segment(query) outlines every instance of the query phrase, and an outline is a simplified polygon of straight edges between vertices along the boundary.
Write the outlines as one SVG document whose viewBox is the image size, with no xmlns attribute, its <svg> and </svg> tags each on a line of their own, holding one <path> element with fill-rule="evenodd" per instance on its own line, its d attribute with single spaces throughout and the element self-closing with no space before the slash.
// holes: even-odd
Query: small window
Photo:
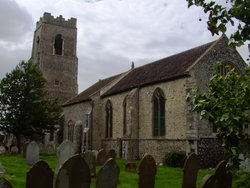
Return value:
<svg viewBox="0 0 250 188">
<path fill-rule="evenodd" d="M 125 97 L 123 104 L 123 135 L 126 135 L 127 133 L 127 97 Z"/>
<path fill-rule="evenodd" d="M 164 136 L 165 134 L 165 100 L 163 92 L 160 88 L 157 88 L 154 93 L 153 98 L 153 136 Z"/>
<path fill-rule="evenodd" d="M 54 45 L 54 54 L 59 55 L 63 55 L 63 41 L 62 36 L 63 35 L 59 34 L 57 36 L 56 34 Z"/>
<path fill-rule="evenodd" d="M 57 80 L 55 80 L 54 83 L 55 86 L 60 86 L 60 82 Z"/>
<path fill-rule="evenodd" d="M 113 117 L 113 112 L 112 105 L 109 99 L 108 102 L 106 104 L 106 130 L 105 137 L 107 138 L 111 138 L 112 136 L 112 128 L 113 124 L 112 126 L 113 120 L 112 121 Z"/>
</svg>

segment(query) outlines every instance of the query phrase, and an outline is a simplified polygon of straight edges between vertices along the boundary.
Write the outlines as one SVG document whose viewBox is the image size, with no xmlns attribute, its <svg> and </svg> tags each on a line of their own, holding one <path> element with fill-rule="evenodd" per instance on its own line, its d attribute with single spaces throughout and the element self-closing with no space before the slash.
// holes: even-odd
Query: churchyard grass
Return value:
<svg viewBox="0 0 250 188">
<path fill-rule="evenodd" d="M 0 155 L 0 162 L 4 167 L 6 171 L 4 175 L 0 173 L 0 177 L 4 177 L 10 181 L 14 188 L 25 188 L 26 174 L 32 166 L 27 165 L 22 155 Z M 155 183 L 155 188 L 162 188 L 166 187 L 171 188 L 176 188 L 181 187 L 182 181 L 182 168 L 172 168 L 164 166 L 158 166 L 157 171 Z M 137 172 L 125 172 L 125 161 L 117 158 L 117 163 L 120 168 L 120 175 L 118 188 L 136 188 L 138 184 L 138 176 Z M 55 155 L 40 154 L 40 159 L 47 162 L 51 169 L 55 169 L 57 161 Z M 198 176 L 198 183 L 200 183 L 202 178 L 207 174 L 211 174 L 213 170 L 200 170 Z M 91 178 L 91 188 L 95 188 L 95 178 Z M 101 167 L 97 166 L 97 173 L 100 168 Z M 139 166 L 139 161 L 138 164 Z"/>
</svg>

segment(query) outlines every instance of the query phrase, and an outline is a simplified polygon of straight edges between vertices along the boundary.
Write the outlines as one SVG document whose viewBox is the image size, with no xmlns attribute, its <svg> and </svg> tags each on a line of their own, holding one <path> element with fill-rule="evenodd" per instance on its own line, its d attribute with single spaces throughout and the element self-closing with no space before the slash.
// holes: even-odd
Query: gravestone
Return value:
<svg viewBox="0 0 250 188">
<path fill-rule="evenodd" d="M 76 153 L 75 144 L 68 140 L 65 140 L 57 149 L 57 160 L 58 160 L 56 171 L 58 171 L 61 165 L 67 160 L 71 157 L 75 155 Z"/>
<path fill-rule="evenodd" d="M 139 188 L 154 188 L 155 182 L 155 177 L 157 169 L 155 160 L 154 159 L 151 155 L 145 155 L 140 163 L 139 168 L 139 180 L 138 184 Z"/>
<path fill-rule="evenodd" d="M 137 168 L 137 166 L 136 161 L 128 161 L 127 163 L 126 161 L 125 170 L 125 171 L 136 172 Z"/>
<path fill-rule="evenodd" d="M 39 150 L 40 152 L 39 145 L 34 141 L 33 141 L 29 143 L 26 150 L 26 163 L 30 165 L 32 165 L 39 161 Z"/>
<path fill-rule="evenodd" d="M 18 148 L 17 146 L 12 146 L 10 150 L 10 153 L 13 154 L 18 154 L 19 149 Z"/>
<path fill-rule="evenodd" d="M 218 188 L 227 188 L 232 187 L 232 173 L 228 172 L 227 172 L 226 168 L 227 162 L 225 161 L 221 161 L 217 166 L 215 170 L 214 177 L 215 175 L 215 186 L 213 187 Z"/>
<path fill-rule="evenodd" d="M 50 168 L 46 162 L 42 161 L 38 161 L 38 162 L 34 164 L 32 168 L 27 172 L 26 181 L 26 188 L 53 188 L 53 177 L 54 173 L 53 172 Z"/>
<path fill-rule="evenodd" d="M 115 150 L 113 149 L 112 149 L 108 151 L 107 155 L 107 159 L 111 158 L 116 159 L 116 157 L 117 155 Z"/>
<path fill-rule="evenodd" d="M 185 162 L 183 171 L 182 188 L 196 188 L 196 185 L 197 175 L 200 168 L 200 161 L 196 154 L 195 153 L 191 153 L 193 154 L 189 155 Z"/>
<path fill-rule="evenodd" d="M 0 154 L 4 154 L 6 151 L 5 147 L 1 145 L 0 148 Z"/>
<path fill-rule="evenodd" d="M 0 188 L 12 188 L 12 186 L 9 181 L 2 177 L 0 177 Z"/>
<path fill-rule="evenodd" d="M 92 177 L 96 176 L 96 160 L 95 153 L 92 151 L 88 151 L 86 152 L 82 154 L 81 154 L 85 160 L 85 161 L 88 165 L 90 169 L 90 172 Z"/>
<path fill-rule="evenodd" d="M 91 177 L 89 168 L 87 164 L 81 155 L 76 155 L 72 157 L 65 162 L 60 169 L 56 178 L 55 187 L 56 188 L 89 188 L 90 186 L 91 181 Z"/>
<path fill-rule="evenodd" d="M 111 158 L 109 159 L 108 159 L 104 165 L 105 166 L 102 166 L 97 175 L 95 188 L 116 188 L 118 184 L 119 180 L 119 176 L 120 170 L 117 164 L 116 163 L 115 159 Z"/>
<path fill-rule="evenodd" d="M 100 149 L 97 155 L 97 163 L 98 165 L 102 165 L 106 162 L 107 158 L 107 155 L 105 150 L 104 149 Z"/>
<path fill-rule="evenodd" d="M 54 154 L 55 152 L 54 144 L 52 143 L 48 143 L 46 147 L 46 152 L 49 154 Z"/>
</svg>

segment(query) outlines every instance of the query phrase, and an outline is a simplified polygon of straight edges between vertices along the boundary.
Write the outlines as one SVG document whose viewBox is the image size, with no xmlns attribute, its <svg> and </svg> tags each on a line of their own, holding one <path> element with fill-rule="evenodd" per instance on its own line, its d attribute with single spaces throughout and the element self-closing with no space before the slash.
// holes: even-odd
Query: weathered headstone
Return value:
<svg viewBox="0 0 250 188">
<path fill-rule="evenodd" d="M 39 161 L 39 150 L 40 152 L 39 145 L 34 141 L 33 141 L 29 143 L 26 150 L 26 163 L 30 165 L 32 165 Z"/>
<path fill-rule="evenodd" d="M 137 166 L 136 161 L 128 161 L 125 166 L 125 171 L 136 172 L 137 168 Z"/>
<path fill-rule="evenodd" d="M 4 154 L 6 151 L 5 147 L 1 145 L 0 148 L 0 154 Z"/>
<path fill-rule="evenodd" d="M 26 188 L 53 188 L 53 177 L 54 173 L 53 172 L 50 168 L 46 162 L 42 161 L 38 161 L 38 162 L 34 164 L 32 168 L 27 172 L 26 181 Z"/>
<path fill-rule="evenodd" d="M 97 163 L 98 165 L 102 165 L 106 162 L 107 158 L 107 155 L 105 150 L 104 149 L 100 149 L 97 155 Z"/>
<path fill-rule="evenodd" d="M 0 177 L 0 188 L 12 188 L 12 186 L 9 181 L 2 177 Z"/>
<path fill-rule="evenodd" d="M 116 157 L 117 155 L 115 150 L 113 149 L 112 149 L 108 151 L 107 155 L 107 159 L 110 158 L 116 159 Z"/>
<path fill-rule="evenodd" d="M 76 155 L 72 157 L 65 162 L 60 169 L 56 178 L 55 187 L 56 188 L 89 188 L 90 186 L 91 181 L 91 177 L 89 168 L 87 164 L 81 155 Z"/>
<path fill-rule="evenodd" d="M 17 146 L 12 146 L 10 150 L 10 153 L 13 154 L 17 154 L 19 150 Z"/>
<path fill-rule="evenodd" d="M 157 169 L 155 160 L 154 159 L 151 155 L 145 155 L 142 160 L 139 166 L 139 183 L 138 181 L 139 188 L 154 188 L 155 182 L 155 177 Z"/>
<path fill-rule="evenodd" d="M 55 152 L 54 144 L 52 143 L 48 143 L 46 147 L 46 152 L 49 154 L 54 154 Z"/>
<path fill-rule="evenodd" d="M 90 169 L 90 172 L 92 177 L 96 176 L 96 160 L 95 153 L 91 151 L 88 151 L 82 154 L 82 155 L 88 165 Z"/>
<path fill-rule="evenodd" d="M 116 188 L 118 184 L 119 180 L 119 176 L 120 170 L 117 164 L 116 163 L 115 159 L 111 158 L 106 161 L 106 162 L 99 171 L 97 175 L 95 188 Z"/>
<path fill-rule="evenodd" d="M 200 168 L 200 161 L 196 154 L 192 153 L 193 154 L 189 155 L 185 162 L 183 171 L 182 188 L 196 188 L 196 185 L 197 175 Z"/>
<path fill-rule="evenodd" d="M 65 140 L 57 149 L 57 159 L 58 161 L 56 171 L 60 168 L 60 164 L 61 165 L 67 160 L 71 157 L 75 155 L 76 153 L 75 144 L 68 140 Z"/>
<path fill-rule="evenodd" d="M 225 161 L 221 161 L 217 166 L 215 170 L 214 177 L 215 175 L 215 184 L 214 188 L 227 188 L 232 187 L 232 173 L 228 172 L 227 172 L 226 168 L 227 162 Z"/>
</svg>

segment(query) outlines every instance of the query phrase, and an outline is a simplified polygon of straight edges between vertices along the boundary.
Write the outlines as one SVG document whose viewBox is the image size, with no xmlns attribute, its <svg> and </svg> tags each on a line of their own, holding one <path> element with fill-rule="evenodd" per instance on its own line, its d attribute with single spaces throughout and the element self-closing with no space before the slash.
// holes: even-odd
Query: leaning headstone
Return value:
<svg viewBox="0 0 250 188">
<path fill-rule="evenodd" d="M 40 152 L 39 145 L 34 141 L 33 141 L 29 143 L 26 150 L 26 163 L 30 165 L 32 165 L 39 161 L 39 150 Z"/>
<path fill-rule="evenodd" d="M 12 146 L 10 150 L 10 153 L 13 154 L 17 154 L 19 150 L 17 146 Z"/>
<path fill-rule="evenodd" d="M 60 167 L 60 165 L 61 165 L 67 160 L 71 157 L 75 155 L 76 153 L 75 144 L 68 140 L 65 140 L 57 149 L 57 159 L 58 161 L 56 171 L 58 171 Z"/>
<path fill-rule="evenodd" d="M 0 177 L 0 188 L 12 188 L 12 186 L 9 181 L 2 177 Z"/>
<path fill-rule="evenodd" d="M 107 155 L 107 159 L 110 158 L 116 159 L 116 155 L 117 155 L 115 150 L 113 149 L 112 149 L 108 151 Z"/>
<path fill-rule="evenodd" d="M 183 171 L 182 188 L 196 188 L 196 185 L 197 175 L 200 168 L 200 161 L 196 154 L 192 153 L 193 154 L 189 155 L 185 162 Z"/>
<path fill-rule="evenodd" d="M 218 188 L 227 188 L 232 187 L 232 173 L 228 172 L 227 172 L 226 168 L 227 162 L 225 161 L 221 161 L 217 166 L 215 170 L 214 177 L 215 175 L 215 186 L 213 187 Z"/>
<path fill-rule="evenodd" d="M 96 176 L 96 160 L 95 153 L 91 151 L 88 151 L 86 152 L 82 154 L 81 154 L 85 160 L 88 165 L 90 169 L 90 172 L 92 177 Z"/>
<path fill-rule="evenodd" d="M 32 168 L 27 172 L 26 181 L 26 188 L 53 188 L 53 177 L 54 173 L 53 172 L 50 168 L 46 162 L 42 161 L 38 161 L 38 162 L 34 164 Z"/>
<path fill-rule="evenodd" d="M 154 188 L 155 182 L 155 177 L 157 169 L 155 160 L 154 159 L 151 155 L 145 155 L 142 160 L 139 166 L 139 188 Z"/>
<path fill-rule="evenodd" d="M 100 149 L 97 155 L 97 163 L 98 165 L 102 165 L 106 162 L 107 158 L 107 155 L 105 150 L 104 149 Z"/>
<path fill-rule="evenodd" d="M 106 161 L 106 162 L 99 171 L 97 175 L 95 188 L 116 188 L 118 184 L 119 180 L 119 176 L 120 170 L 117 164 L 116 163 L 115 159 L 111 158 Z"/>
<path fill-rule="evenodd" d="M 91 181 L 91 177 L 89 168 L 87 164 L 81 155 L 75 155 L 65 162 L 60 169 L 57 175 L 55 184 L 55 188 L 89 188 L 90 186 Z"/>
<path fill-rule="evenodd" d="M 5 147 L 1 145 L 0 148 L 0 154 L 4 154 L 6 151 Z"/>
</svg>

